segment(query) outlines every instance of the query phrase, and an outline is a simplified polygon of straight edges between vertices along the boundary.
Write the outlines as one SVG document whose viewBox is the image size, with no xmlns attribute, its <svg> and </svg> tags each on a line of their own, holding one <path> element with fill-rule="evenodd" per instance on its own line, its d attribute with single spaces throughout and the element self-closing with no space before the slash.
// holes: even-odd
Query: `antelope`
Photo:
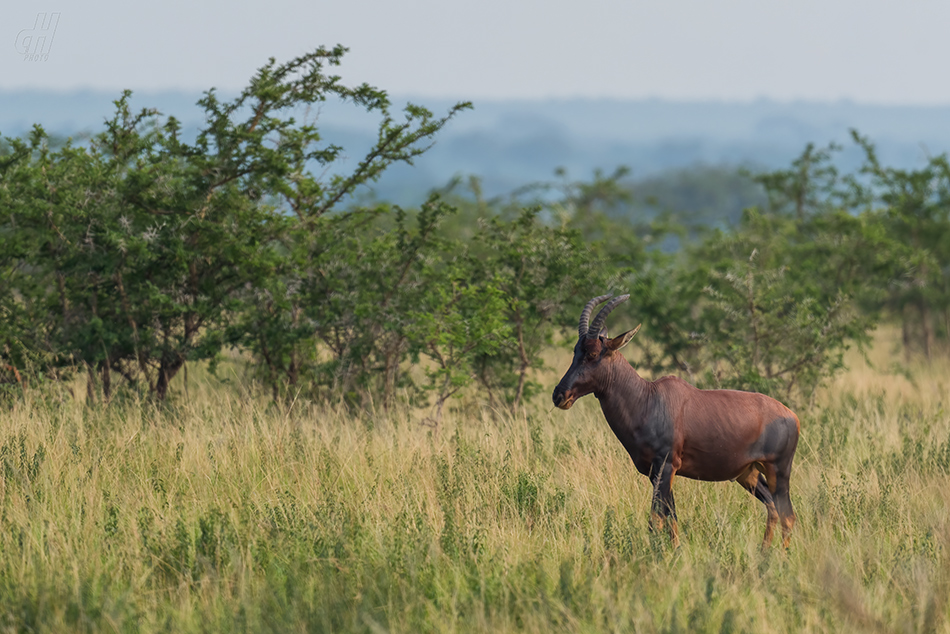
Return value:
<svg viewBox="0 0 950 634">
<path fill-rule="evenodd" d="M 553 391 L 554 406 L 567 411 L 581 397 L 591 393 L 598 399 L 607 422 L 640 473 L 649 477 L 653 486 L 650 529 L 656 531 L 668 529 L 674 547 L 680 545 L 672 486 L 676 475 L 703 481 L 736 481 L 766 506 L 767 519 L 762 548 L 770 546 L 777 521 L 781 520 L 784 548 L 788 547 L 795 516 L 789 495 L 790 473 L 801 427 L 796 414 L 779 402 L 763 394 L 724 389 L 702 390 L 672 375 L 651 382 L 642 378 L 619 352 L 639 330 L 640 326 L 610 339 L 604 324 L 609 313 L 630 295 L 603 295 L 588 302 L 581 314 L 572 364 Z M 589 325 L 592 308 L 610 299 Z"/>
</svg>

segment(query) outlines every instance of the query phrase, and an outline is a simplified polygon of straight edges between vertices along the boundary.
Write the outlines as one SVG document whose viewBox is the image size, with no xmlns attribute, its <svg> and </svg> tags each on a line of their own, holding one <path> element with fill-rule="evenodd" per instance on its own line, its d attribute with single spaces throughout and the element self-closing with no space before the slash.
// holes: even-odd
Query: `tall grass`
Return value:
<svg viewBox="0 0 950 634">
<path fill-rule="evenodd" d="M 855 357 L 853 368 L 800 413 L 804 431 L 791 482 L 798 519 L 790 550 L 758 551 L 766 518 L 762 506 L 736 484 L 676 480 L 682 547 L 673 551 L 666 537 L 648 532 L 650 489 L 608 429 L 594 399 L 583 399 L 571 412 L 550 411 L 540 403 L 523 416 L 494 415 L 473 402 L 461 402 L 437 430 L 421 424 L 410 411 L 359 415 L 297 403 L 287 412 L 193 373 L 188 396 L 163 409 L 131 399 L 97 407 L 34 392 L 0 414 L 0 629 L 8 631 L 264 632 L 343 631 L 389 632 L 549 631 L 727 632 L 950 632 L 950 476 L 950 365 L 892 367 L 886 345 L 876 348 L 873 367 Z"/>
</svg>

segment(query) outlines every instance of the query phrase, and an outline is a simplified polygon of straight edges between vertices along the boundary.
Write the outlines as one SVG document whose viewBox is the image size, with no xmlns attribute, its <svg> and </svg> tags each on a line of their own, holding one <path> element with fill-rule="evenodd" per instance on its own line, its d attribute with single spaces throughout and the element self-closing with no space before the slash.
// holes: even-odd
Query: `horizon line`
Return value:
<svg viewBox="0 0 950 634">
<path fill-rule="evenodd" d="M 475 105 L 516 104 L 584 103 L 697 105 L 747 106 L 764 105 L 793 106 L 844 106 L 868 108 L 890 108 L 941 109 L 950 108 L 950 101 L 929 103 L 914 102 L 864 101 L 849 97 L 842 97 L 824 100 L 804 97 L 782 98 L 764 95 L 751 98 L 684 97 L 650 96 L 635 97 L 616 96 L 564 95 L 529 97 L 520 96 L 506 97 L 474 97 L 414 94 L 410 92 L 387 91 L 386 92 L 393 99 L 421 102 L 425 100 L 444 103 L 464 101 L 472 101 Z M 37 94 L 62 96 L 75 95 L 115 95 L 117 99 L 125 90 L 129 90 L 136 96 L 170 95 L 199 96 L 211 90 L 223 95 L 236 95 L 241 89 L 222 89 L 214 87 L 207 89 L 178 88 L 116 89 L 100 87 L 78 87 L 62 88 L 40 87 L 0 87 L 0 94 L 7 96 L 17 94 Z"/>
</svg>

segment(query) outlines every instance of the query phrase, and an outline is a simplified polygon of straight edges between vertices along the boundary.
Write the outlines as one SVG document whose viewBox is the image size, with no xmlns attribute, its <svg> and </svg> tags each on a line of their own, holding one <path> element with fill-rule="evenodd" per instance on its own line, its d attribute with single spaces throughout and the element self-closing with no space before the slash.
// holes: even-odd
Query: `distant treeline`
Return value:
<svg viewBox="0 0 950 634">
<path fill-rule="evenodd" d="M 38 126 L 27 138 L 3 138 L 0 170 L 0 378 L 13 399 L 23 382 L 49 384 L 84 373 L 89 401 L 108 400 L 123 389 L 167 398 L 171 381 L 189 361 L 218 362 L 226 350 L 240 350 L 251 384 L 268 390 L 277 402 L 300 397 L 346 402 L 354 408 L 404 399 L 432 408 L 437 421 L 448 399 L 475 384 L 492 407 L 517 408 L 546 387 L 536 382 L 542 351 L 574 328 L 579 305 L 606 291 L 632 293 L 629 315 L 645 324 L 637 340 L 647 372 L 679 372 L 698 384 L 758 390 L 791 400 L 805 399 L 841 366 L 842 354 L 885 317 L 901 321 L 907 351 L 933 355 L 950 330 L 950 198 L 950 167 L 942 155 L 915 171 L 882 166 L 870 141 L 853 134 L 865 158 L 862 169 L 842 175 L 835 166 L 835 148 L 808 147 L 788 169 L 758 174 L 683 172 L 678 182 L 643 183 L 631 189 L 625 167 L 578 182 L 562 172 L 552 183 L 533 184 L 502 198 L 485 198 L 478 178 L 452 183 L 416 209 L 352 203 L 352 195 L 392 165 L 411 162 L 426 150 L 433 135 L 469 105 L 457 104 L 441 117 L 415 104 L 393 116 L 387 93 L 367 85 L 347 86 L 324 69 L 339 64 L 346 49 L 336 47 L 261 68 L 237 98 L 222 101 L 210 90 L 199 103 L 206 121 L 193 140 L 184 140 L 177 119 L 131 109 L 126 92 L 103 130 L 82 144 L 53 143 Z M 379 116 L 376 142 L 351 171 L 334 170 L 345 149 L 322 140 L 310 109 L 333 96 Z M 734 217 L 712 219 L 708 209 L 734 206 Z M 719 202 L 698 200 L 692 191 L 718 191 Z"/>
<path fill-rule="evenodd" d="M 748 102 L 693 102 L 580 98 L 492 101 L 478 100 L 475 109 L 439 132 L 436 145 L 410 165 L 394 164 L 371 187 L 375 199 L 415 207 L 425 201 L 425 192 L 446 183 L 456 174 L 478 174 L 488 195 L 501 195 L 531 181 L 547 180 L 558 165 L 577 177 L 588 175 L 594 167 L 630 166 L 632 183 L 647 186 L 654 180 L 676 181 L 683 173 L 721 171 L 719 166 L 748 167 L 759 170 L 782 169 L 798 155 L 808 142 L 834 141 L 848 145 L 835 161 L 848 172 L 858 169 L 864 159 L 861 150 L 849 144 L 848 125 L 874 138 L 882 161 L 899 169 L 919 166 L 927 155 L 950 151 L 950 137 L 946 124 L 950 107 L 894 106 L 848 103 L 777 102 L 764 99 Z M 100 129 L 116 93 L 81 90 L 66 92 L 0 89 L 0 131 L 8 136 L 23 136 L 38 122 L 53 136 L 87 137 Z M 346 172 L 376 143 L 374 116 L 331 97 L 314 109 L 323 140 L 346 147 L 348 154 L 333 171 Z M 182 125 L 182 138 L 193 139 L 204 123 L 198 92 L 136 92 L 129 104 L 135 110 L 145 106 L 176 115 Z M 426 99 L 424 103 L 434 112 L 446 111 L 454 104 L 446 99 Z M 219 92 L 219 99 L 236 97 L 236 90 Z M 701 203 L 703 209 L 714 203 L 715 194 Z M 736 213 L 734 208 L 722 208 L 723 216 Z"/>
</svg>

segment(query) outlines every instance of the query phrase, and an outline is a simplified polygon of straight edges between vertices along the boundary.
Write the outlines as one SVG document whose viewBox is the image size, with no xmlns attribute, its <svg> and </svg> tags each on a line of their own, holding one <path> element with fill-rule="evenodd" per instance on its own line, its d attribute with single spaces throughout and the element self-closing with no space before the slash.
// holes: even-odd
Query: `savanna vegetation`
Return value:
<svg viewBox="0 0 950 634">
<path fill-rule="evenodd" d="M 786 171 L 727 175 L 739 200 L 758 200 L 726 222 L 706 223 L 655 189 L 631 190 L 624 167 L 577 181 L 563 172 L 498 199 L 485 199 L 477 177 L 453 181 L 415 209 L 360 204 L 354 195 L 394 163 L 412 162 L 469 103 L 437 115 L 413 103 L 395 115 L 386 92 L 367 85 L 348 86 L 329 72 L 346 53 L 339 47 L 264 66 L 233 101 L 204 95 L 205 126 L 188 139 L 173 116 L 131 109 L 125 93 L 100 133 L 81 143 L 52 140 L 42 129 L 0 142 L 0 621 L 11 631 L 544 631 L 949 631 L 947 497 L 950 427 L 946 406 L 950 325 L 950 163 L 941 155 L 910 171 L 882 166 L 869 139 L 852 135 L 866 159 L 860 171 L 840 174 L 833 148 L 808 147 Z M 647 378 L 675 372 L 702 387 L 728 387 L 766 392 L 795 407 L 804 425 L 791 490 L 799 516 L 790 551 L 759 552 L 762 507 L 734 484 L 677 483 L 683 544 L 678 550 L 647 530 L 650 491 L 587 398 L 570 412 L 550 411 L 548 393 L 565 366 L 580 305 L 606 291 L 632 294 L 610 322 L 644 323 L 628 356 Z M 333 98 L 378 115 L 378 142 L 349 170 L 340 161 L 345 149 L 321 141 L 318 106 Z"/>
<path fill-rule="evenodd" d="M 791 483 L 798 519 L 789 550 L 759 551 L 765 516 L 762 506 L 736 484 L 676 481 L 682 545 L 674 551 L 665 533 L 649 533 L 650 483 L 637 473 L 604 421 L 595 401 L 583 399 L 569 412 L 533 406 L 519 415 L 491 413 L 480 396 L 469 391 L 434 430 L 410 409 L 360 411 L 299 400 L 292 407 L 278 408 L 263 394 L 220 383 L 220 374 L 239 378 L 244 370 L 232 360 L 221 364 L 218 377 L 192 370 L 187 397 L 158 408 L 148 400 L 116 399 L 107 407 L 91 407 L 76 399 L 30 392 L 4 413 L 0 443 L 0 619 L 9 631 L 269 632 L 306 631 L 417 632 L 421 631 L 858 632 L 950 632 L 950 518 L 950 419 L 947 415 L 950 369 L 946 361 L 902 363 L 900 376 L 886 371 L 900 344 L 899 330 L 881 332 L 867 363 L 859 354 L 802 412 L 803 432 Z M 630 325 L 630 317 L 612 316 L 618 328 Z"/>
</svg>

